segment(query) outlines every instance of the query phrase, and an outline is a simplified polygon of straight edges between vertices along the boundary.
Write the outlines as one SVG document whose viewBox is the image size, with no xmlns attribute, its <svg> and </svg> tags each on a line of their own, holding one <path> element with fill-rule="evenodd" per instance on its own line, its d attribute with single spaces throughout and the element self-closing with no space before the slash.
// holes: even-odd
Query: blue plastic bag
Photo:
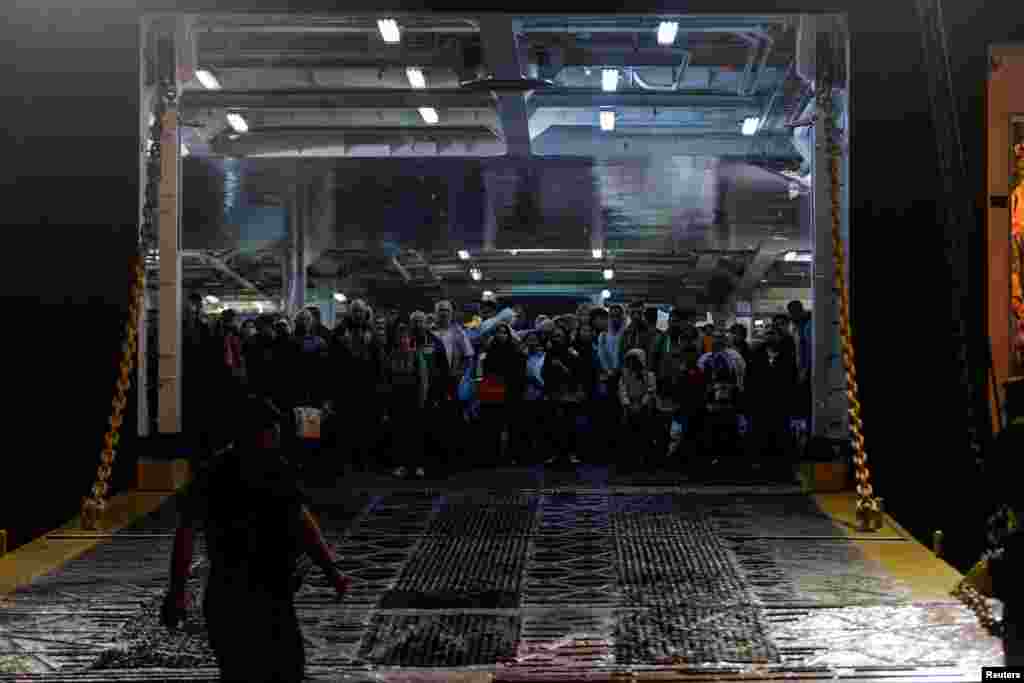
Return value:
<svg viewBox="0 0 1024 683">
<path fill-rule="evenodd" d="M 457 399 L 464 403 L 469 403 L 474 401 L 476 397 L 476 384 L 470 374 L 467 374 L 461 379 L 457 389 Z"/>
</svg>

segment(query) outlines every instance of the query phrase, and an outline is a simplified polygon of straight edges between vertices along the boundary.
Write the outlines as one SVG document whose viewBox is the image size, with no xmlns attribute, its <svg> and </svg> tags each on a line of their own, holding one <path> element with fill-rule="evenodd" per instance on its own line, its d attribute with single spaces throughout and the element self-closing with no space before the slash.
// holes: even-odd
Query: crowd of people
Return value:
<svg viewBox="0 0 1024 683">
<path fill-rule="evenodd" d="M 737 455 L 767 465 L 785 465 L 795 446 L 793 428 L 810 414 L 810 316 L 799 302 L 792 302 L 755 341 L 742 323 L 725 328 L 698 324 L 697 311 L 672 309 L 666 329 L 659 329 L 657 309 L 635 301 L 629 307 L 581 305 L 573 314 L 528 318 L 522 306 L 503 307 L 491 296 L 463 318 L 450 301 L 438 301 L 431 312 L 377 314 L 365 300 L 352 301 L 331 330 L 323 324 L 318 307 L 303 309 L 293 320 L 277 314 L 244 319 L 228 309 L 215 322 L 206 318 L 199 295 L 195 295 L 185 325 L 185 429 L 215 440 L 224 414 L 248 395 L 267 399 L 293 421 L 287 431 L 308 448 L 302 461 L 312 467 L 386 471 L 398 477 L 444 476 L 454 471 L 502 465 L 600 463 L 628 467 L 690 467 Z"/>
</svg>

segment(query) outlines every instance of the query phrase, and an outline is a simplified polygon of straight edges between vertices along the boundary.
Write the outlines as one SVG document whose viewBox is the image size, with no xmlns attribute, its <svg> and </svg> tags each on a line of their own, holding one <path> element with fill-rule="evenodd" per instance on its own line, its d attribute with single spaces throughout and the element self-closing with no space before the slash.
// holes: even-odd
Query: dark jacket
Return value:
<svg viewBox="0 0 1024 683">
<path fill-rule="evenodd" d="M 492 343 L 486 351 L 482 364 L 482 376 L 493 376 L 499 378 L 505 385 L 507 398 L 514 398 L 522 395 L 525 387 L 525 374 L 526 368 L 525 357 L 512 343 L 500 344 Z"/>
<path fill-rule="evenodd" d="M 600 375 L 601 369 L 597 346 L 593 343 L 588 343 L 578 339 L 573 342 L 572 347 L 578 355 L 579 359 L 580 379 L 585 395 L 588 399 L 595 396 Z"/>
<path fill-rule="evenodd" d="M 745 380 L 745 404 L 749 412 L 761 414 L 771 413 L 781 415 L 790 415 L 795 406 L 795 394 L 798 371 L 795 358 L 791 353 L 787 353 L 785 345 L 778 347 L 780 352 L 773 360 L 769 358 L 768 350 L 763 346 L 753 352 L 751 362 L 747 369 Z"/>
<path fill-rule="evenodd" d="M 579 354 L 569 346 L 563 349 L 549 349 L 546 354 L 541 376 L 545 385 L 545 392 L 548 397 L 555 400 L 576 400 L 583 387 L 581 362 Z"/>
</svg>

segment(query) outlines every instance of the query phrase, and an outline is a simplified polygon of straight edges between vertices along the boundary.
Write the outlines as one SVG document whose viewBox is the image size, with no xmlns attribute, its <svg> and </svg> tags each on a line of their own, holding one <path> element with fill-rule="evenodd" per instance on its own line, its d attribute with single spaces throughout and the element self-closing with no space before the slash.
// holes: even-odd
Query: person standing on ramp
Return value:
<svg viewBox="0 0 1024 683">
<path fill-rule="evenodd" d="M 210 567 L 202 605 L 210 643 L 216 656 L 222 681 L 279 683 L 303 681 L 305 665 L 304 644 L 295 609 L 294 594 L 302 584 L 294 579 L 296 562 L 305 553 L 321 569 L 340 599 L 349 589 L 352 581 L 337 570 L 334 558 L 309 510 L 291 468 L 280 454 L 282 415 L 270 402 L 250 397 L 236 432 L 241 437 L 214 455 L 179 498 L 181 504 L 171 564 L 170 587 L 162 606 L 161 623 L 173 630 L 184 620 L 189 604 L 186 585 L 192 561 L 194 527 L 203 527 Z"/>
</svg>

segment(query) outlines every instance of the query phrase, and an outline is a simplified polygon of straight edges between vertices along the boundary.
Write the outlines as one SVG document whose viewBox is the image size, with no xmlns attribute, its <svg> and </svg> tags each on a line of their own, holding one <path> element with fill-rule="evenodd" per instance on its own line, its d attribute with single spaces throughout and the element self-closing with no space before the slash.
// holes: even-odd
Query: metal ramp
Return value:
<svg viewBox="0 0 1024 683">
<path fill-rule="evenodd" d="M 326 536 L 337 548 L 342 568 L 355 579 L 353 592 L 340 604 L 316 571 L 298 594 L 296 603 L 307 644 L 307 672 L 314 680 L 359 681 L 823 680 L 830 679 L 933 681 L 976 680 L 981 666 L 1002 662 L 1001 644 L 982 633 L 972 614 L 953 599 L 921 601 L 912 585 L 863 552 L 861 543 L 907 546 L 915 541 L 887 530 L 864 542 L 853 538 L 809 497 L 784 486 L 634 486 L 590 470 L 574 479 L 562 472 L 555 478 L 521 472 L 508 481 L 522 485 L 531 475 L 538 487 L 505 490 L 464 488 L 454 479 L 447 489 L 385 490 L 373 482 L 310 490 Z M 35 681 L 216 680 L 216 669 L 197 609 L 181 633 L 169 634 L 157 622 L 172 541 L 174 503 L 172 499 L 152 515 L 0 602 L 0 673 L 0 680 Z M 205 564 L 201 546 L 190 588 L 198 605 Z"/>
</svg>

